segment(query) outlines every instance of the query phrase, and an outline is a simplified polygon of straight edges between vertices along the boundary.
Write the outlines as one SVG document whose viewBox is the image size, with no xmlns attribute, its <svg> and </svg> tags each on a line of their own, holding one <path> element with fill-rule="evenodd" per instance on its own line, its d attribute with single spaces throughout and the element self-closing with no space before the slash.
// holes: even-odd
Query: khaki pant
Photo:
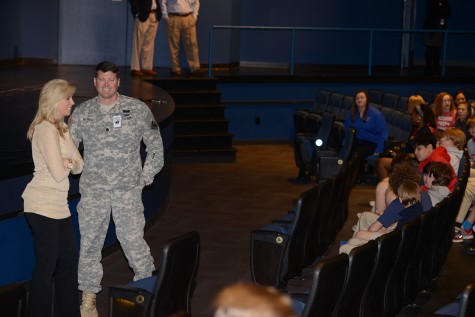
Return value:
<svg viewBox="0 0 475 317">
<path fill-rule="evenodd" d="M 184 48 L 190 72 L 196 71 L 200 69 L 200 64 L 196 31 L 196 19 L 191 15 L 186 16 L 169 16 L 167 23 L 167 29 L 169 49 L 171 64 L 171 68 L 173 72 L 177 73 L 181 72 L 181 69 L 179 57 L 180 42 L 183 41 Z"/>
<path fill-rule="evenodd" d="M 357 232 L 362 230 L 367 231 L 372 224 L 379 218 L 379 215 L 371 212 L 364 212 L 359 215 L 359 218 L 354 231 L 353 237 L 349 240 L 347 244 L 340 246 L 339 253 L 344 253 L 349 254 L 353 248 L 364 244 L 368 242 L 368 240 L 357 238 L 355 236 Z M 376 231 L 373 239 L 374 239 L 381 235 Z"/>
<path fill-rule="evenodd" d="M 460 208 L 456 218 L 456 222 L 459 223 L 463 223 L 468 212 L 472 204 L 475 200 L 475 178 L 469 176 L 468 180 L 464 194 L 464 195 Z"/>
<path fill-rule="evenodd" d="M 158 28 L 158 22 L 155 13 L 151 13 L 148 19 L 144 22 L 140 21 L 136 16 L 135 20 L 133 38 L 133 42 L 131 62 L 131 70 L 140 70 L 141 68 L 145 70 L 149 70 L 153 69 L 154 47 L 154 43 L 156 35 Z M 140 65 L 140 56 L 142 60 L 142 68 Z"/>
</svg>

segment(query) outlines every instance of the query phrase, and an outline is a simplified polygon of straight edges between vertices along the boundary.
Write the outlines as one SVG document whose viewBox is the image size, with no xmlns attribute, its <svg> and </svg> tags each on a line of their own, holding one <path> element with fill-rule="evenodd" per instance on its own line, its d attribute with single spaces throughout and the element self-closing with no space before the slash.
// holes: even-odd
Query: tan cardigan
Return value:
<svg viewBox="0 0 475 317">
<path fill-rule="evenodd" d="M 71 158 L 73 161 L 73 168 L 71 171 L 74 175 L 82 172 L 83 166 L 83 160 L 68 131 L 64 134 L 64 138 L 60 136 L 58 129 L 51 123 L 44 121 L 35 127 L 32 142 L 32 155 L 35 167 L 33 178 L 26 188 L 22 195 L 24 202 L 24 211 L 36 213 L 54 219 L 63 219 L 70 216 L 70 212 L 67 201 L 69 186 L 69 177 L 70 170 L 63 165 L 63 158 Z"/>
</svg>

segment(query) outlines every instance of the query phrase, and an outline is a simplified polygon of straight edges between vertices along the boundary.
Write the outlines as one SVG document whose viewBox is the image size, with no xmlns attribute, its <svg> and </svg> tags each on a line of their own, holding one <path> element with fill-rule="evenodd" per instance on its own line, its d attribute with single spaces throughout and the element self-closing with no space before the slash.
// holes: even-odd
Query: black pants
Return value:
<svg viewBox="0 0 475 317">
<path fill-rule="evenodd" d="M 441 47 L 429 46 L 426 49 L 425 55 L 426 67 L 426 71 L 427 75 L 432 76 L 436 76 L 440 75 L 440 65 Z"/>
<path fill-rule="evenodd" d="M 59 317 L 80 317 L 79 307 L 78 286 L 77 274 L 78 254 L 71 217 L 64 219 L 53 219 L 33 213 L 25 213 L 28 222 L 33 233 L 36 258 L 36 263 L 31 281 L 27 312 L 27 316 L 34 317 L 51 317 L 53 309 L 52 305 L 53 301 L 53 284 L 54 286 L 54 316 Z"/>
<path fill-rule="evenodd" d="M 352 153 L 350 157 L 354 156 L 355 155 L 359 155 L 362 160 L 363 165 L 364 163 L 364 159 L 368 156 L 369 156 L 373 155 L 377 147 L 377 144 L 369 141 L 355 138 L 352 149 Z"/>
</svg>

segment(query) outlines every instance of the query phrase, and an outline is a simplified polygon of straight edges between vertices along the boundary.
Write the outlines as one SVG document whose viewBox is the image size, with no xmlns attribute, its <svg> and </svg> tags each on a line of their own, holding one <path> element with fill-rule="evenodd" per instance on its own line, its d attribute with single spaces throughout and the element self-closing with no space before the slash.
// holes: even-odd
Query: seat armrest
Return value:
<svg viewBox="0 0 475 317">
<path fill-rule="evenodd" d="M 341 170 L 345 162 L 340 158 L 335 156 L 336 157 L 321 157 L 318 162 L 317 167 L 316 173 L 317 177 L 318 180 L 329 179 L 338 174 Z"/>
<path fill-rule="evenodd" d="M 258 231 L 263 232 L 260 234 L 265 234 L 265 232 L 268 232 L 268 234 L 272 235 L 272 236 L 276 234 L 288 234 L 291 223 L 292 222 L 286 221 L 281 221 L 283 222 L 276 221 L 278 222 L 274 221 L 273 222 L 259 229 Z"/>
<path fill-rule="evenodd" d="M 143 289 L 127 286 L 113 286 L 109 288 L 109 316 L 124 316 L 128 315 L 139 316 L 147 316 L 151 306 L 153 294 Z"/>
<path fill-rule="evenodd" d="M 251 230 L 251 275 L 254 283 L 271 286 L 278 287 L 281 281 L 281 275 L 284 255 L 290 238 L 288 235 L 277 232 L 262 230 Z"/>
<path fill-rule="evenodd" d="M 337 156 L 337 152 L 336 151 L 326 150 L 317 150 L 315 153 L 317 158 L 326 157 L 333 157 Z"/>
</svg>

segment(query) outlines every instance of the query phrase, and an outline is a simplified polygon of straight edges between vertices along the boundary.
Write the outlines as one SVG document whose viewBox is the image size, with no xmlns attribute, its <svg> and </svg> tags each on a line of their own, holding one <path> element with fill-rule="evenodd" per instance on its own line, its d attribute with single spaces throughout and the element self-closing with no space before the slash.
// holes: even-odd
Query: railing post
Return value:
<svg viewBox="0 0 475 317">
<path fill-rule="evenodd" d="M 369 54 L 368 69 L 368 76 L 371 77 L 372 75 L 372 64 L 373 46 L 373 41 L 374 31 L 372 30 L 370 30 Z"/>
<path fill-rule="evenodd" d="M 294 29 L 292 29 L 291 38 L 291 42 L 290 67 L 290 75 L 294 76 L 294 54 L 295 40 L 295 36 L 296 30 Z"/>
<path fill-rule="evenodd" d="M 446 69 L 446 52 L 447 48 L 448 34 L 446 30 L 444 30 L 444 38 L 443 45 L 442 62 L 442 77 L 445 77 Z"/>
</svg>

